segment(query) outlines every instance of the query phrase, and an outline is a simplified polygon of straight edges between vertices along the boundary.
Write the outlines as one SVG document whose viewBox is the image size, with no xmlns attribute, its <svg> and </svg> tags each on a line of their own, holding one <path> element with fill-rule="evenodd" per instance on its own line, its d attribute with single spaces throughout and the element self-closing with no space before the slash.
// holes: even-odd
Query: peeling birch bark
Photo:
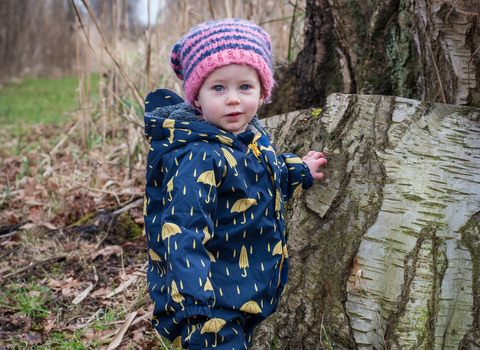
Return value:
<svg viewBox="0 0 480 350">
<path fill-rule="evenodd" d="M 290 278 L 279 311 L 257 330 L 254 349 L 269 349 L 275 338 L 277 349 L 322 349 L 321 343 L 326 344 L 321 321 L 334 349 L 384 349 L 382 332 L 390 349 L 479 349 L 480 265 L 480 109 L 450 105 L 425 103 L 397 97 L 334 94 L 329 96 L 324 111 L 303 110 L 262 120 L 280 149 L 301 155 L 312 149 L 324 151 L 329 161 L 324 180 L 316 182 L 312 189 L 300 195 L 286 210 L 288 243 L 290 262 Z M 355 274 L 362 269 L 373 303 L 363 282 L 361 290 L 354 288 Z"/>
</svg>

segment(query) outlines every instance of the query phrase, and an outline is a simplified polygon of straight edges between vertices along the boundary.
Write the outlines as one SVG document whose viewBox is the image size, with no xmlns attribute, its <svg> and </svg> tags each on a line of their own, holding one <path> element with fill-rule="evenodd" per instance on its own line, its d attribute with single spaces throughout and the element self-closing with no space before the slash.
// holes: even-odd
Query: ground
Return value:
<svg viewBox="0 0 480 350">
<path fill-rule="evenodd" d="M 62 144 L 62 139 L 75 125 L 74 121 L 55 126 L 37 125 L 26 127 L 31 131 L 16 138 L 12 128 L 3 128 L 0 132 L 0 256 L 0 339 L 0 349 L 92 349 L 174 349 L 165 339 L 158 338 L 149 322 L 152 308 L 146 285 L 147 247 L 143 229 L 143 195 L 145 158 L 140 141 L 136 148 L 129 147 L 124 139 L 132 137 L 127 125 L 111 129 L 104 139 L 92 130 L 86 143 L 74 131 Z"/>
</svg>

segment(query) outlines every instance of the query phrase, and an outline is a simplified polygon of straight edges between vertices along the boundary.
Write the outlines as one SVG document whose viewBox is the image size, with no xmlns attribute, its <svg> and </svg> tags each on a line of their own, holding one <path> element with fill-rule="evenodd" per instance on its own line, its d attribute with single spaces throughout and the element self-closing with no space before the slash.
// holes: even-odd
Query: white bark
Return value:
<svg viewBox="0 0 480 350">
<path fill-rule="evenodd" d="M 275 329 L 279 349 L 320 349 L 321 326 L 322 318 L 333 349 L 384 349 L 382 331 L 386 336 L 389 349 L 458 349 L 463 339 L 478 326 L 474 321 L 476 311 L 474 300 L 480 290 L 473 290 L 473 269 L 480 269 L 479 263 L 472 260 L 472 247 L 464 244 L 465 230 L 473 216 L 480 215 L 480 140 L 479 113 L 478 109 L 440 104 L 429 104 L 401 98 L 334 94 L 329 96 L 324 111 L 317 118 L 311 110 L 268 118 L 264 123 L 275 139 L 280 150 L 303 153 L 312 148 L 323 151 L 329 159 L 325 180 L 316 183 L 313 189 L 305 193 L 287 213 L 288 245 L 291 258 L 290 282 L 278 313 L 259 329 L 255 349 L 268 349 L 267 344 Z M 362 270 L 380 320 L 380 325 L 366 288 L 362 281 L 362 291 L 354 287 L 355 274 Z"/>
</svg>

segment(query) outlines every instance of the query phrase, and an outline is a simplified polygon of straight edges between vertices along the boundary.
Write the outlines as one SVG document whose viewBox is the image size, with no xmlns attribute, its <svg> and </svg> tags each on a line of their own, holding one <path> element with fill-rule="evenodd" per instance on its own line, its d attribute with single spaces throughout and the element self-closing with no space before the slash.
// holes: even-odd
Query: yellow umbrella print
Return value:
<svg viewBox="0 0 480 350">
<path fill-rule="evenodd" d="M 211 236 L 209 232 L 208 231 L 208 226 L 206 226 L 203 230 L 204 235 L 205 235 L 203 240 L 202 243 L 203 245 L 211 239 Z"/>
<path fill-rule="evenodd" d="M 202 328 L 201 330 L 201 334 L 203 334 L 207 332 L 211 332 L 215 333 L 215 344 L 211 346 L 216 348 L 217 344 L 217 333 L 226 325 L 226 321 L 222 319 L 218 318 L 214 318 L 204 323 Z"/>
<path fill-rule="evenodd" d="M 248 254 L 245 246 L 242 246 L 242 247 L 239 260 L 239 265 L 240 269 L 244 269 L 244 274 L 242 274 L 242 277 L 246 277 L 247 275 L 246 268 L 249 267 Z"/>
<path fill-rule="evenodd" d="M 197 181 L 205 184 L 210 185 L 210 189 L 208 194 L 207 197 L 206 203 L 209 203 L 210 199 L 210 195 L 211 189 L 213 186 L 216 186 L 215 176 L 214 175 L 214 171 L 212 170 L 204 172 L 198 177 Z"/>
<path fill-rule="evenodd" d="M 244 220 L 244 221 L 240 223 L 244 224 L 246 222 L 245 211 L 252 207 L 252 206 L 257 204 L 257 200 L 253 198 L 244 198 L 237 200 L 232 207 L 231 212 L 231 213 L 236 212 L 243 212 Z"/>
<path fill-rule="evenodd" d="M 166 222 L 162 228 L 162 240 L 164 240 L 168 238 L 168 248 L 169 250 L 169 245 L 170 237 L 182 232 L 179 226 L 175 224 Z"/>
<path fill-rule="evenodd" d="M 222 152 L 224 155 L 230 167 L 234 169 L 235 171 L 235 176 L 238 176 L 238 173 L 236 169 L 237 162 L 233 155 L 226 149 L 222 147 L 221 148 Z"/>
<path fill-rule="evenodd" d="M 231 138 L 221 135 L 216 135 L 216 136 L 221 142 L 221 143 L 225 144 L 229 146 L 232 146 L 233 140 Z"/>
<path fill-rule="evenodd" d="M 159 261 L 161 262 L 162 260 L 158 254 L 150 248 L 149 250 L 149 254 L 151 258 L 151 260 L 155 261 Z"/>
<path fill-rule="evenodd" d="M 168 192 L 170 197 L 169 201 L 172 201 L 172 197 L 170 192 L 173 190 L 173 176 L 167 184 L 167 192 Z"/>
<path fill-rule="evenodd" d="M 249 301 L 243 305 L 242 306 L 240 309 L 240 311 L 253 314 L 261 313 L 262 311 L 259 305 L 254 301 Z"/>
<path fill-rule="evenodd" d="M 163 128 L 168 128 L 170 132 L 170 136 L 168 138 L 169 142 L 172 143 L 173 143 L 174 134 L 174 130 L 175 122 L 174 120 L 166 119 L 165 119 L 163 124 Z"/>
<path fill-rule="evenodd" d="M 283 252 L 282 243 L 280 240 L 276 245 L 272 253 L 272 256 L 282 254 Z"/>
<path fill-rule="evenodd" d="M 174 301 L 175 302 L 179 304 L 180 304 L 185 300 L 183 296 L 179 293 L 177 286 L 174 280 L 172 280 L 172 291 L 171 296 Z"/>
</svg>

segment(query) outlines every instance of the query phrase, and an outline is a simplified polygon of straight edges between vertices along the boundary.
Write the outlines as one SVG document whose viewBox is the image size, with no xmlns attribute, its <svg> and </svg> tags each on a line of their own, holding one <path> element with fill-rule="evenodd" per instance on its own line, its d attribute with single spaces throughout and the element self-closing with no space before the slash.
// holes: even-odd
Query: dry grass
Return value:
<svg viewBox="0 0 480 350">
<path fill-rule="evenodd" d="M 67 43 L 76 55 L 70 59 L 76 66 L 80 83 L 76 99 L 77 108 L 70 115 L 71 121 L 50 125 L 35 125 L 17 138 L 6 127 L 0 131 L 0 294 L 8 296 L 0 305 L 0 343 L 10 348 L 21 348 L 36 345 L 38 349 L 69 348 L 105 348 L 133 349 L 170 348 L 166 341 L 156 337 L 148 321 L 151 306 L 145 284 L 146 243 L 144 238 L 142 213 L 145 169 L 148 145 L 143 135 L 143 97 L 153 88 L 168 88 L 182 95 L 181 83 L 174 75 L 168 63 L 170 49 L 189 28 L 210 18 L 237 17 L 252 19 L 271 33 L 276 65 L 283 65 L 300 50 L 303 2 L 289 3 L 284 1 L 236 0 L 171 1 L 155 18 L 150 18 L 149 29 L 141 28 L 130 17 L 135 10 L 124 11 L 125 1 L 100 1 L 88 14 L 76 0 L 78 16 L 68 17 L 67 24 L 73 29 Z M 96 71 L 103 77 L 97 86 L 91 86 L 89 75 Z M 132 321 L 123 334 L 119 330 L 126 320 Z M 132 282 L 124 291 L 117 290 L 128 281 Z M 28 5 L 30 0 L 21 0 L 18 4 Z M 87 9 L 89 1 L 81 1 Z"/>
</svg>

